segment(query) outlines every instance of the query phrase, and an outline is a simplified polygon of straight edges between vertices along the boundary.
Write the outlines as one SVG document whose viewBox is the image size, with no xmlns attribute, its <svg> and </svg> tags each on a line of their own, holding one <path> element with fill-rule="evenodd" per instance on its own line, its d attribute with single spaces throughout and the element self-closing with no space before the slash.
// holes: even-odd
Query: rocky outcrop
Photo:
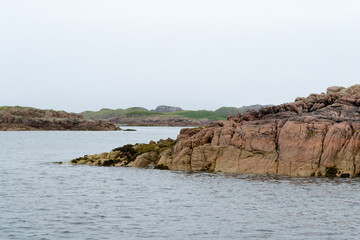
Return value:
<svg viewBox="0 0 360 240">
<path fill-rule="evenodd" d="M 111 130 L 120 130 L 120 128 L 106 120 L 85 120 L 83 116 L 73 113 L 69 113 L 62 111 L 46 110 L 42 110 L 33 108 L 17 107 L 2 107 L 0 111 L 0 131 L 15 131 L 44 130 L 90 130 L 95 131 L 102 130 L 100 131 Z"/>
<path fill-rule="evenodd" d="M 354 177 L 360 175 L 360 85 L 356 85 L 349 88 L 335 87 L 328 88 L 327 94 L 312 94 L 306 98 L 298 98 L 292 103 L 266 107 L 256 111 L 250 111 L 230 117 L 225 121 L 216 122 L 204 129 L 182 129 L 172 152 L 160 159 L 159 163 L 173 170 L 205 170 L 219 172 L 246 174 L 272 174 L 302 177 L 309 176 L 323 176 Z"/>
<path fill-rule="evenodd" d="M 123 117 L 115 118 L 110 119 L 110 122 L 117 124 L 133 126 L 179 126 L 183 127 L 190 126 L 188 127 L 199 126 L 204 126 L 209 125 L 212 121 L 208 119 L 202 119 L 198 120 L 180 116 L 164 116 L 154 115 L 156 116 L 137 117 L 137 118 L 133 117 L 131 118 L 127 117 Z"/>
<path fill-rule="evenodd" d="M 163 105 L 161 105 L 157 107 L 154 111 L 158 113 L 163 113 L 176 112 L 183 111 L 183 109 L 179 107 L 175 107 Z"/>
<path fill-rule="evenodd" d="M 336 177 L 360 177 L 360 85 L 356 85 L 349 88 L 337 87 L 331 87 L 327 89 L 327 93 L 313 94 L 305 98 L 300 97 L 296 98 L 295 102 L 261 108 L 259 111 L 251 110 L 245 113 L 229 117 L 227 121 L 218 121 L 204 128 L 186 128 L 181 130 L 177 138 L 174 146 L 164 150 L 156 155 L 150 154 L 142 156 L 137 163 L 127 165 L 145 167 L 151 165 L 171 170 L 204 171 L 244 174 L 268 174 L 299 177 L 317 176 Z"/>
<path fill-rule="evenodd" d="M 160 140 L 157 142 L 152 141 L 147 144 L 137 144 L 133 145 L 129 144 L 122 147 L 116 148 L 111 151 L 112 152 L 91 155 L 87 155 L 71 160 L 69 164 L 76 165 L 108 166 L 135 167 L 147 167 L 163 169 L 168 169 L 165 166 L 158 164 L 158 161 L 162 155 L 173 147 L 176 141 L 169 138 L 165 140 Z"/>
</svg>

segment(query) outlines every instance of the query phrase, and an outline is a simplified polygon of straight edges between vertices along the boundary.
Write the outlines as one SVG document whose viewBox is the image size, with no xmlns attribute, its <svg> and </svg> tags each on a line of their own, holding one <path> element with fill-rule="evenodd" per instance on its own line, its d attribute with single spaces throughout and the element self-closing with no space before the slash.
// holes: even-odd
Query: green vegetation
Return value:
<svg viewBox="0 0 360 240">
<path fill-rule="evenodd" d="M 215 109 L 215 113 L 225 115 L 227 116 L 239 114 L 238 113 L 242 111 L 238 108 L 234 107 L 222 107 L 220 108 L 216 110 Z"/>
<path fill-rule="evenodd" d="M 150 153 L 157 158 L 159 158 L 162 152 L 171 148 L 175 145 L 175 140 L 169 138 L 167 139 L 162 139 L 157 142 L 151 141 L 147 144 L 140 144 L 138 143 L 134 145 L 130 144 L 125 145 L 114 149 L 109 153 L 105 153 L 92 155 L 88 156 L 88 155 L 71 160 L 70 163 L 74 165 L 79 165 L 84 164 L 96 166 L 114 166 L 118 164 L 125 167 L 129 165 L 132 162 L 139 156 L 146 153 Z M 166 166 L 158 165 L 159 169 L 166 169 Z"/>
<path fill-rule="evenodd" d="M 145 108 L 141 107 L 131 107 L 124 110 L 128 112 L 139 111 L 149 111 Z"/>
<path fill-rule="evenodd" d="M 164 115 L 159 113 L 148 111 L 131 111 L 133 112 L 129 112 L 124 115 L 128 118 L 145 117 L 155 115 Z"/>
<path fill-rule="evenodd" d="M 155 112 L 154 110 L 150 111 L 148 109 L 141 107 L 132 107 L 125 109 L 115 109 L 103 108 L 98 111 L 85 111 L 80 114 L 89 119 L 94 119 L 99 120 L 103 119 L 120 118 L 135 118 L 153 116 L 181 116 L 197 120 L 201 119 L 220 120 L 226 120 L 228 116 L 238 114 L 236 113 L 242 112 L 242 108 L 230 107 L 222 107 L 214 111 L 202 110 L 197 111 L 189 110 L 181 111 L 177 112 L 159 113 Z M 11 108 L 24 108 L 35 109 L 30 107 L 14 106 L 0 106 L 0 111 L 5 110 Z"/>
<path fill-rule="evenodd" d="M 112 109 L 104 108 L 99 111 L 87 111 L 80 113 L 82 115 L 87 118 L 96 119 L 98 120 L 103 119 L 107 119 L 121 117 L 125 117 L 127 113 L 128 113 L 136 111 L 142 111 L 147 112 L 149 111 L 145 108 L 139 107 L 130 107 L 132 108 L 124 109 Z"/>
<path fill-rule="evenodd" d="M 129 118 L 133 118 L 153 116 L 181 116 L 197 120 L 206 118 L 212 120 L 226 120 L 229 115 L 235 115 L 248 109 L 250 107 L 235 108 L 237 107 L 222 107 L 214 111 L 202 110 L 197 111 L 189 110 L 174 112 L 162 113 L 158 113 L 154 111 L 149 111 L 148 109 L 140 107 L 133 107 L 125 109 L 112 109 L 104 108 L 99 111 L 87 111 L 79 113 L 87 118 L 97 119 L 124 118 L 124 117 Z M 254 107 L 258 107 L 261 105 L 254 105 Z"/>
<path fill-rule="evenodd" d="M 29 109 L 35 109 L 31 107 L 16 106 L 0 106 L 0 111 L 10 109 L 8 108 L 13 108 L 26 109 L 24 108 Z"/>
<path fill-rule="evenodd" d="M 201 110 L 199 111 L 182 111 L 178 112 L 164 113 L 164 115 L 177 116 L 181 116 L 199 120 L 205 118 L 213 120 L 226 120 L 226 119 L 228 115 L 224 114 L 220 114 L 214 111 Z"/>
<path fill-rule="evenodd" d="M 115 109 L 115 110 L 103 108 L 99 111 L 87 111 L 80 113 L 82 115 L 87 118 L 98 119 L 107 119 L 122 116 L 126 114 L 126 110 L 122 109 Z"/>
<path fill-rule="evenodd" d="M 175 141 L 169 138 L 165 140 L 162 139 L 157 142 L 152 141 L 147 144 L 137 144 L 133 147 L 136 151 L 137 152 L 136 155 L 140 155 L 144 153 L 150 152 L 154 152 L 158 154 L 159 154 L 168 149 L 173 147 L 175 145 Z"/>
</svg>

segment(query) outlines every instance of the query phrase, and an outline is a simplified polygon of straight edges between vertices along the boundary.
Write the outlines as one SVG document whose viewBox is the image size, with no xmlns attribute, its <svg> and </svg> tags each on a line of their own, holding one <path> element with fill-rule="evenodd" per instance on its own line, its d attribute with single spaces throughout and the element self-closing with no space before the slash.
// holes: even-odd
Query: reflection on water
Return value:
<svg viewBox="0 0 360 240">
<path fill-rule="evenodd" d="M 230 174 L 152 170 L 146 169 L 57 165 L 52 162 L 67 161 L 78 156 L 106 151 L 127 143 L 144 142 L 159 138 L 176 137 L 179 128 L 138 128 L 138 132 L 28 132 L 0 133 L 1 146 L 0 151 L 1 164 L 0 171 L 0 239 L 244 239 L 357 239 L 360 232 L 358 227 L 360 207 L 359 179 L 292 178 L 273 176 L 241 175 Z"/>
</svg>

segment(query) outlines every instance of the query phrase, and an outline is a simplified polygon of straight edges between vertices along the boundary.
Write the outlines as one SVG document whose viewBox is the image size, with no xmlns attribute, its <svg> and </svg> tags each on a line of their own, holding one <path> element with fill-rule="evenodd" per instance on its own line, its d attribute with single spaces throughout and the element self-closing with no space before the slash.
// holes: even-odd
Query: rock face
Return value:
<svg viewBox="0 0 360 240">
<path fill-rule="evenodd" d="M 149 117 L 127 118 L 128 117 L 114 118 L 110 119 L 110 122 L 117 124 L 122 124 L 132 126 L 179 126 L 184 127 L 189 126 L 205 126 L 211 123 L 213 121 L 206 119 L 198 120 L 180 116 L 147 116 Z"/>
<path fill-rule="evenodd" d="M 73 113 L 69 113 L 62 111 L 46 110 L 42 110 L 33 108 L 15 107 L 5 107 L 0 110 L 0 131 L 43 130 L 102 130 L 100 131 L 109 130 L 120 130 L 120 128 L 113 124 L 108 121 L 102 120 L 85 120 L 83 116 Z"/>
<path fill-rule="evenodd" d="M 155 109 L 155 112 L 159 113 L 163 113 L 174 112 L 182 111 L 184 110 L 179 107 L 175 107 L 163 105 L 161 105 L 159 106 Z"/>
<path fill-rule="evenodd" d="M 127 166 L 144 167 L 151 165 L 170 170 L 205 171 L 244 174 L 269 174 L 299 177 L 315 176 L 338 177 L 360 177 L 360 85 L 356 85 L 349 88 L 337 87 L 328 88 L 327 93 L 312 94 L 306 98 L 297 97 L 295 102 L 261 108 L 259 111 L 251 110 L 245 113 L 229 117 L 227 121 L 215 122 L 204 128 L 186 128 L 181 130 L 174 145 L 154 154 L 143 155 Z"/>
<path fill-rule="evenodd" d="M 355 177 L 360 175 L 360 85 L 356 85 L 346 89 L 341 87 L 332 87 L 328 89 L 327 94 L 312 94 L 306 98 L 297 98 L 296 102 L 262 108 L 258 111 L 251 111 L 235 116 L 229 117 L 227 121 L 217 122 L 204 129 L 182 129 L 175 145 L 171 152 L 161 158 L 158 164 L 162 164 L 172 170 L 205 170 L 219 172 L 246 174 L 271 174 L 303 177 L 308 176 L 320 176 Z"/>
</svg>

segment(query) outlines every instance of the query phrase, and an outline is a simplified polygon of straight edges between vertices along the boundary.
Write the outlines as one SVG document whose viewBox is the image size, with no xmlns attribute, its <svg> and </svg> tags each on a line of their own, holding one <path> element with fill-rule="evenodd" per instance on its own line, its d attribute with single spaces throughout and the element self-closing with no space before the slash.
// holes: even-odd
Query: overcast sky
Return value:
<svg viewBox="0 0 360 240">
<path fill-rule="evenodd" d="M 297 97 L 326 91 L 329 86 L 338 85 L 347 87 L 360 82 L 360 1 L 340 0 L 152 0 L 0 0 L 0 105 L 20 105 L 78 112 L 89 109 L 96 110 L 103 108 L 125 108 L 133 106 L 141 106 L 151 109 L 162 104 L 177 106 L 187 109 L 214 109 L 224 106 L 239 106 L 255 104 L 278 104 L 292 101 Z"/>
</svg>

